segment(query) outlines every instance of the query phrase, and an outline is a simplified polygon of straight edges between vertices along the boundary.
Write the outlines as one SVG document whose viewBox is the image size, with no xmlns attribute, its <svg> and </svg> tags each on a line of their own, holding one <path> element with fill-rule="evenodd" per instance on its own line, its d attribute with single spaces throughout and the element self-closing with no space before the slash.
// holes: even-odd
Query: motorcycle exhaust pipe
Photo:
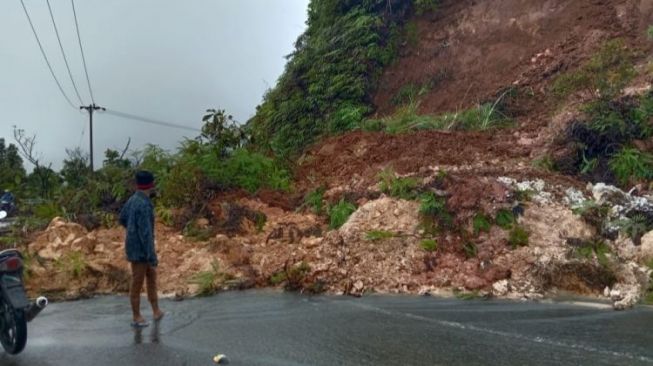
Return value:
<svg viewBox="0 0 653 366">
<path fill-rule="evenodd" d="M 48 305 L 48 301 L 46 297 L 41 296 L 37 298 L 35 302 L 30 305 L 27 309 L 25 313 L 26 319 L 29 323 L 30 322 Z"/>
</svg>

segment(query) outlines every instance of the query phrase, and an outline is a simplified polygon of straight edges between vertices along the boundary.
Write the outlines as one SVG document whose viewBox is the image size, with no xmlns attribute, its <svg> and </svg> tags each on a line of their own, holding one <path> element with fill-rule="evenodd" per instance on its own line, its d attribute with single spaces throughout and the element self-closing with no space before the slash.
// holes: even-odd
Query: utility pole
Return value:
<svg viewBox="0 0 653 366">
<path fill-rule="evenodd" d="M 99 110 L 104 111 L 107 109 L 96 105 L 94 103 L 87 106 L 80 106 L 80 110 L 83 109 L 88 111 L 89 113 L 90 136 L 90 169 L 92 173 L 94 170 L 94 165 L 93 142 L 93 115 L 94 111 Z"/>
</svg>

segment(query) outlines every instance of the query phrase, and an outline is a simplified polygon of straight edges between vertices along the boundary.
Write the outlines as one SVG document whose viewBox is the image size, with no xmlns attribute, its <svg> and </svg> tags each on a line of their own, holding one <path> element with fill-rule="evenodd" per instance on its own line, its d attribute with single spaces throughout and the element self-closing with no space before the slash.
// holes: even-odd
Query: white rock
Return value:
<svg viewBox="0 0 653 366">
<path fill-rule="evenodd" d="M 507 279 L 506 279 L 495 282 L 492 286 L 494 296 L 498 296 L 502 297 L 507 295 L 509 291 L 509 283 Z"/>
</svg>

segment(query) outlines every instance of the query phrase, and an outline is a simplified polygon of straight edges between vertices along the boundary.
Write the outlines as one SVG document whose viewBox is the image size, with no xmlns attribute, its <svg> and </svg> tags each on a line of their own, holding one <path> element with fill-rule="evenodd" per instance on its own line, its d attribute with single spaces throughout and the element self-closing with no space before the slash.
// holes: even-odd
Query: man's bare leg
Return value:
<svg viewBox="0 0 653 366">
<path fill-rule="evenodd" d="M 156 267 L 150 266 L 148 265 L 146 273 L 147 285 L 147 289 L 148 299 L 151 305 L 153 313 L 153 317 L 155 321 L 159 320 L 164 316 L 164 312 L 159 308 L 158 300 L 157 287 L 157 276 Z"/>
<path fill-rule="evenodd" d="M 143 283 L 146 275 L 148 265 L 143 263 L 139 263 L 131 262 L 132 276 L 132 281 L 130 289 L 130 301 L 132 309 L 133 315 L 133 321 L 140 324 L 146 321 L 141 314 L 140 309 L 140 300 Z"/>
</svg>

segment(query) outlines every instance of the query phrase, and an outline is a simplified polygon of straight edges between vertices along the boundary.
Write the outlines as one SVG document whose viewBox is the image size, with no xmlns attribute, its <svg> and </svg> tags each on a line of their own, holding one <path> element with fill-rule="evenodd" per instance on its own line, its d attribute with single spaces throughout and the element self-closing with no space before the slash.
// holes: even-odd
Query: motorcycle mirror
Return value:
<svg viewBox="0 0 653 366">
<path fill-rule="evenodd" d="M 0 211 L 0 220 L 5 219 L 7 216 L 8 215 L 6 211 Z"/>
</svg>

